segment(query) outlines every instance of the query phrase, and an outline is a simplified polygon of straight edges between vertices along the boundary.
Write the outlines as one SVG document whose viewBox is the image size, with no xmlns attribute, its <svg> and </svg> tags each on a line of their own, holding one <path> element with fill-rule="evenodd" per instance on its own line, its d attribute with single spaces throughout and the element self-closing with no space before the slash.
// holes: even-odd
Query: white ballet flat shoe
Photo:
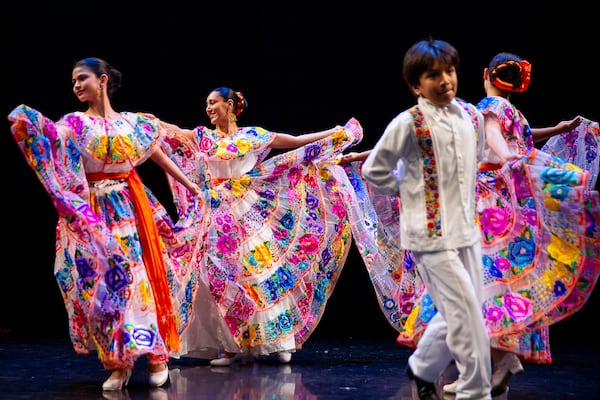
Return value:
<svg viewBox="0 0 600 400">
<path fill-rule="evenodd" d="M 124 375 L 120 377 L 116 378 L 112 377 L 112 375 L 102 384 L 102 389 L 106 391 L 119 391 L 128 385 L 129 380 L 132 374 L 132 369 L 126 369 Z"/>
<path fill-rule="evenodd" d="M 162 370 L 154 372 L 149 372 L 149 385 L 153 387 L 160 387 L 164 385 L 167 381 L 169 377 L 169 371 L 168 366 L 164 366 L 166 367 Z"/>
<path fill-rule="evenodd" d="M 211 366 L 222 367 L 230 366 L 237 361 L 241 361 L 244 364 L 249 361 L 252 361 L 252 356 L 247 355 L 243 353 L 237 353 L 233 354 L 227 354 L 219 358 L 211 360 L 210 363 Z"/>
</svg>

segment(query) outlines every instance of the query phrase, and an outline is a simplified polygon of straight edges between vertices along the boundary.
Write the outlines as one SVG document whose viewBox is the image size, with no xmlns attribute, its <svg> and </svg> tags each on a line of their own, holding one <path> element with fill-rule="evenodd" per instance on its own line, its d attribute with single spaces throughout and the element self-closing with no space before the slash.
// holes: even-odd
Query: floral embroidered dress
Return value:
<svg viewBox="0 0 600 400">
<path fill-rule="evenodd" d="M 491 112 L 498 117 L 504 129 L 505 138 L 513 151 L 523 154 L 523 158 L 500 168 L 490 149 L 487 162 L 479 172 L 477 204 L 478 220 L 481 228 L 484 269 L 484 315 L 493 346 L 520 354 L 525 360 L 541 363 L 551 362 L 548 335 L 548 326 L 565 318 L 579 310 L 588 299 L 600 273 L 600 245 L 597 223 L 600 219 L 598 193 L 588 189 L 589 173 L 574 165 L 533 148 L 529 125 L 521 113 L 501 97 L 487 97 L 478 106 L 484 114 Z M 397 243 L 390 239 L 399 225 L 393 218 L 399 199 L 383 199 L 371 196 L 372 201 L 361 202 L 366 222 L 363 237 L 355 233 L 355 239 L 364 242 L 358 246 L 364 259 L 386 318 L 399 333 L 398 343 L 415 347 L 429 320 L 437 312 L 418 275 L 418 271 L 409 253 L 399 248 Z M 369 193 L 368 186 L 356 192 L 365 200 Z M 374 241 L 380 248 L 371 255 L 366 249 L 372 249 Z"/>
<path fill-rule="evenodd" d="M 578 166 L 585 170 L 590 172 L 590 178 L 588 182 L 588 186 L 591 190 L 595 188 L 600 167 L 599 141 L 600 129 L 598 122 L 583 118 L 581 124 L 574 130 L 553 136 L 544 144 L 541 150 Z"/>
<path fill-rule="evenodd" d="M 181 196 L 182 186 L 170 178 L 174 198 L 180 213 L 205 220 L 206 228 L 203 240 L 198 243 L 202 257 L 199 263 L 201 278 L 194 305 L 199 310 L 182 339 L 182 353 L 194 356 L 213 356 L 216 351 L 240 352 L 247 351 L 255 355 L 294 350 L 302 345 L 318 324 L 328 299 L 337 282 L 351 245 L 351 230 L 345 203 L 353 191 L 346 175 L 333 166 L 335 157 L 362 139 L 362 127 L 353 118 L 343 127 L 331 128 L 329 137 L 296 149 L 267 158 L 275 134 L 260 127 L 244 127 L 229 136 L 219 137 L 215 131 L 203 126 L 196 127 L 193 142 L 173 135 L 163 143 L 164 149 L 191 179 L 204 188 L 200 203 L 190 202 Z"/>
<path fill-rule="evenodd" d="M 403 331 L 416 300 L 426 288 L 418 275 L 409 253 L 402 249 L 400 245 L 400 197 L 379 194 L 362 178 L 361 173 L 362 162 L 353 162 L 343 167 L 354 189 L 355 198 L 350 204 L 354 242 L 362 258 L 375 291 L 379 306 L 390 324 L 399 332 Z"/>
<path fill-rule="evenodd" d="M 484 281 L 486 292 L 484 311 L 492 337 L 492 346 L 519 353 L 528 361 L 551 362 L 547 327 L 573 314 L 585 304 L 594 287 L 600 272 L 599 230 L 597 224 L 600 219 L 598 193 L 589 189 L 588 185 L 590 173 L 562 159 L 534 149 L 529 125 L 523 115 L 506 99 L 499 97 L 486 97 L 477 106 L 485 113 L 493 113 L 500 121 L 505 139 L 513 150 L 525 155 L 523 159 L 499 169 L 480 169 L 478 201 L 479 222 L 482 230 L 484 261 Z"/>
<path fill-rule="evenodd" d="M 131 368 L 138 357 L 145 354 L 167 361 L 170 352 L 179 350 L 179 338 L 191 316 L 189 291 L 196 277 L 186 252 L 193 244 L 179 241 L 172 230 L 173 222 L 166 211 L 149 190 L 142 185 L 134 167 L 147 159 L 162 140 L 159 125 L 140 115 L 124 112 L 115 120 L 94 117 L 81 112 L 69 113 L 55 123 L 27 105 L 21 105 L 10 112 L 11 131 L 26 159 L 50 196 L 58 214 L 56 233 L 56 254 L 54 271 L 68 314 L 71 341 L 77 353 L 88 354 L 95 350 L 106 369 Z M 140 216 L 144 209 L 149 220 L 144 223 Z M 170 254 L 179 254 L 180 260 Z"/>
</svg>

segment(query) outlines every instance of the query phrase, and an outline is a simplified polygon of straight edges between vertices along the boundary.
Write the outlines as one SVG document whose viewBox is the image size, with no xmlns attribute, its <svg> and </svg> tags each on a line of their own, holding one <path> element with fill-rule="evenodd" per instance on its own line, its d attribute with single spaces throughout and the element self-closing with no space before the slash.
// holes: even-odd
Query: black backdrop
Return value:
<svg viewBox="0 0 600 400">
<path fill-rule="evenodd" d="M 329 128 L 355 116 L 363 124 L 365 136 L 357 151 L 372 147 L 391 118 L 415 102 L 401 77 L 402 56 L 411 43 L 430 36 L 447 40 L 461 52 L 458 96 L 475 103 L 483 96 L 482 71 L 491 57 L 499 51 L 513 51 L 534 64 L 529 92 L 513 96 L 513 102 L 522 109 L 532 126 L 547 126 L 579 114 L 596 121 L 600 120 L 597 97 L 600 92 L 600 82 L 597 78 L 597 16 L 590 7 L 572 1 L 553 8 L 547 5 L 536 7 L 519 2 L 468 4 L 461 2 L 322 2 L 230 2 L 203 4 L 196 2 L 133 2 L 124 0 L 120 2 L 47 2 L 41 6 L 24 1 L 2 6 L 3 81 L 0 98 L 4 116 L 20 103 L 28 104 L 53 119 L 81 107 L 71 90 L 71 63 L 85 56 L 105 58 L 123 73 L 123 86 L 113 104 L 118 110 L 147 111 L 186 128 L 209 123 L 204 113 L 205 97 L 213 87 L 224 85 L 243 91 L 251 104 L 239 123 L 296 134 Z M 7 216 L 2 243 L 3 259 L 0 283 L 0 330 L 17 335 L 67 335 L 66 314 L 53 274 L 55 211 L 48 197 L 11 137 L 7 121 L 2 136 L 3 204 Z M 380 311 L 360 254 L 353 248 L 315 335 L 333 337 L 397 337 Z M 591 322 L 599 303 L 596 292 L 582 311 L 552 327 L 552 341 L 593 342 Z M 148 162 L 140 168 L 144 181 L 168 207 L 170 200 L 163 173 Z"/>
</svg>

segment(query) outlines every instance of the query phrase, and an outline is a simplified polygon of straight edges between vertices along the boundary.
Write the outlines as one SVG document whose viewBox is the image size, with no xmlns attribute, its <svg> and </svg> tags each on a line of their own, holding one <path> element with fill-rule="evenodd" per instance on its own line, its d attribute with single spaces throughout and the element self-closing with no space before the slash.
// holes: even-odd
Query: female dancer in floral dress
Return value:
<svg viewBox="0 0 600 400">
<path fill-rule="evenodd" d="M 178 228 L 181 241 L 175 235 L 173 223 L 166 210 L 142 183 L 135 168 L 150 158 L 186 188 L 182 196 L 194 198 L 200 191 L 159 148 L 164 132 L 157 123 L 137 113 L 114 111 L 110 100 L 121 84 L 121 73 L 102 59 L 86 58 L 77 62 L 72 71 L 73 93 L 88 107 L 85 111 L 68 113 L 55 123 L 33 108 L 21 104 L 9 114 L 12 133 L 26 159 L 50 196 L 57 211 L 55 275 L 68 313 L 71 340 L 77 353 L 86 354 L 96 351 L 104 367 L 113 372 L 103 385 L 103 390 L 120 390 L 127 386 L 135 361 L 142 356 L 149 356 L 149 384 L 161 387 L 168 379 L 167 359 L 180 350 L 180 338 L 191 316 L 192 306 L 187 296 L 196 278 L 190 250 L 198 233 L 193 222 L 184 229 Z"/>
<path fill-rule="evenodd" d="M 351 245 L 351 228 L 346 205 L 353 190 L 346 175 L 334 163 L 335 156 L 362 139 L 362 127 L 353 118 L 344 126 L 338 126 L 329 130 L 296 136 L 272 132 L 257 126 L 238 127 L 236 118 L 247 108 L 247 101 L 241 92 L 220 86 L 209 93 L 206 102 L 206 113 L 214 127 L 199 126 L 194 129 L 184 129 L 172 124 L 160 122 L 171 133 L 163 148 L 191 179 L 200 185 L 202 194 L 199 201 L 190 202 L 179 182 L 170 179 L 173 196 L 181 214 L 194 215 L 205 224 L 204 237 L 198 244 L 200 282 L 194 304 L 196 310 L 191 325 L 182 338 L 182 355 L 211 358 L 222 352 L 222 357 L 211 360 L 211 365 L 227 366 L 237 360 L 251 356 L 277 354 L 281 362 L 290 362 L 292 352 L 300 348 L 314 330 L 323 314 L 326 303 L 339 277 Z M 283 153 L 267 157 L 272 149 L 293 149 Z"/>
</svg>

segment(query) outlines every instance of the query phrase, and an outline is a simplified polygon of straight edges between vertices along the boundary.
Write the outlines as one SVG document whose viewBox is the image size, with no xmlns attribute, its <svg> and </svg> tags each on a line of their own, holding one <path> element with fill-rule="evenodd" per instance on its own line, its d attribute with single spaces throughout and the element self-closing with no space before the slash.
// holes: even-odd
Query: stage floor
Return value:
<svg viewBox="0 0 600 400">
<path fill-rule="evenodd" d="M 96 355 L 76 355 L 67 338 L 33 339 L 1 338 L 0 343 L 0 399 L 23 400 L 35 399 L 74 400 L 101 399 L 124 400 L 219 400 L 223 399 L 250 400 L 286 400 L 299 399 L 308 400 L 395 399 L 408 400 L 413 398 L 413 387 L 404 372 L 407 358 L 412 350 L 396 344 L 393 340 L 343 339 L 309 339 L 302 350 L 294 354 L 290 364 L 282 365 L 273 357 L 262 358 L 250 363 L 217 368 L 208 366 L 208 360 L 185 358 L 170 360 L 170 381 L 165 387 L 150 389 L 147 384 L 147 365 L 145 360 L 139 360 L 126 390 L 118 392 L 103 392 L 100 385 L 110 374 L 101 367 Z M 580 347 L 557 344 L 552 349 L 554 362 L 550 365 L 525 364 L 525 372 L 512 378 L 508 392 L 494 399 L 527 400 L 599 399 L 600 393 L 600 345 Z"/>
</svg>

